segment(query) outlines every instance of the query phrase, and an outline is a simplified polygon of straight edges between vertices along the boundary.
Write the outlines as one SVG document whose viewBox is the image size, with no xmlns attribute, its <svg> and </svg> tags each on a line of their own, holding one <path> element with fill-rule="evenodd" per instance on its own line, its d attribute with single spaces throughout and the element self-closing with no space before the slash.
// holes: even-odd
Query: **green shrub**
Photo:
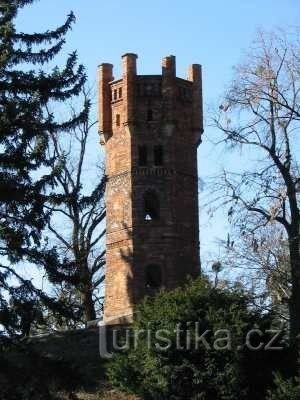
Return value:
<svg viewBox="0 0 300 400">
<path fill-rule="evenodd" d="M 270 390 L 268 394 L 267 400 L 299 400 L 300 398 L 300 378 L 296 377 L 288 379 L 284 379 L 280 374 L 276 374 L 275 379 L 275 386 L 276 386 L 274 390 Z"/>
<path fill-rule="evenodd" d="M 139 332 L 139 339 L 136 346 L 131 345 L 129 350 L 115 354 L 108 367 L 108 377 L 113 385 L 126 391 L 140 395 L 145 399 L 167 399 L 171 400 L 190 399 L 222 399 L 226 400 L 237 399 L 264 399 L 268 388 L 272 383 L 272 369 L 281 364 L 288 355 L 286 350 L 278 351 L 251 351 L 244 345 L 247 332 L 255 327 L 264 332 L 272 326 L 273 320 L 271 315 L 264 315 L 250 308 L 248 298 L 240 292 L 213 288 L 207 280 L 197 280 L 173 291 L 160 293 L 154 298 L 147 298 L 138 309 L 136 320 L 133 327 L 133 336 Z M 207 348 L 203 345 L 195 346 L 196 330 L 201 334 L 210 329 L 206 338 L 211 347 Z M 216 338 L 225 337 L 224 332 L 216 332 L 221 329 L 229 329 L 231 341 L 226 340 L 215 342 Z M 256 346 L 259 342 L 268 343 L 270 334 L 265 334 L 261 337 L 256 335 Z M 158 332 L 170 341 L 167 347 L 165 340 L 158 340 Z M 231 348 L 218 349 L 231 343 Z M 178 325 L 182 331 L 178 335 Z M 152 340 L 149 346 L 149 336 Z M 186 343 L 191 343 L 190 349 Z"/>
</svg>

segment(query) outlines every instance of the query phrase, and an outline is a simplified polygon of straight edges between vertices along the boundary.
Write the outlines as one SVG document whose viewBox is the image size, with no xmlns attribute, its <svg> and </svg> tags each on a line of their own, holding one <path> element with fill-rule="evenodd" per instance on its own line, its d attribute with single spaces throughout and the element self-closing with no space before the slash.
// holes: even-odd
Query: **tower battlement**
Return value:
<svg viewBox="0 0 300 400">
<path fill-rule="evenodd" d="M 105 144 L 112 134 L 115 120 L 113 116 L 119 115 L 120 123 L 124 124 L 133 123 L 138 123 L 140 115 L 134 112 L 136 102 L 140 97 L 151 98 L 164 98 L 166 103 L 172 99 L 172 103 L 169 107 L 174 108 L 174 101 L 179 103 L 179 107 L 193 103 L 192 128 L 195 134 L 195 139 L 200 141 L 203 130 L 202 91 L 202 76 L 201 65 L 197 64 L 193 64 L 188 67 L 187 79 L 184 79 L 176 77 L 176 60 L 175 56 L 167 56 L 162 59 L 162 75 L 137 75 L 137 55 L 133 53 L 127 53 L 122 56 L 122 78 L 114 80 L 113 75 L 113 65 L 106 63 L 100 65 L 98 70 L 99 90 L 99 131 L 101 144 Z M 177 115 L 170 115 L 170 109 L 168 115 L 171 120 L 177 121 Z M 117 113 L 113 115 L 114 107 Z"/>
<path fill-rule="evenodd" d="M 106 192 L 107 230 L 106 242 L 107 254 L 105 305 L 105 322 L 110 323 L 118 323 L 122 320 L 121 316 L 132 315 L 135 305 L 146 295 L 151 295 L 161 288 L 171 289 L 181 284 L 188 275 L 195 276 L 199 273 L 199 247 L 197 165 L 197 150 L 203 131 L 201 66 L 197 64 L 189 65 L 187 79 L 176 77 L 176 60 L 173 55 L 162 58 L 162 75 L 137 75 L 137 54 L 129 53 L 122 56 L 122 77 L 116 81 L 113 76 L 113 65 L 107 63 L 99 65 L 99 125 L 100 143 L 105 146 L 106 158 L 106 172 L 108 179 Z"/>
</svg>

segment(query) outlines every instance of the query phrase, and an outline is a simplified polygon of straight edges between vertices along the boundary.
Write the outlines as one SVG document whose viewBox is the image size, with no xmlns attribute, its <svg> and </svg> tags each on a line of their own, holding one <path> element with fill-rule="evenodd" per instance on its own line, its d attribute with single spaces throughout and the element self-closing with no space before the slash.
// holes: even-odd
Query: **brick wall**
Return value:
<svg viewBox="0 0 300 400">
<path fill-rule="evenodd" d="M 112 64 L 102 64 L 99 68 L 99 126 L 100 140 L 106 151 L 106 171 L 108 178 L 106 197 L 107 217 L 107 253 L 105 307 L 105 319 L 107 323 L 119 323 L 121 316 L 131 315 L 134 307 L 145 295 L 154 293 L 159 280 L 159 285 L 167 289 L 177 287 L 188 275 L 196 276 L 200 273 L 199 246 L 197 168 L 197 150 L 203 129 L 202 120 L 202 100 L 201 67 L 196 64 L 189 67 L 187 80 L 176 78 L 175 56 L 165 57 L 162 62 L 162 75 L 136 75 L 136 54 L 126 54 L 122 57 L 123 65 L 122 79 L 113 80 Z M 150 265 L 160 270 L 159 278 L 152 276 Z M 158 215 L 152 214 L 153 204 L 158 211 Z M 150 214 L 145 215 L 148 209 Z"/>
</svg>

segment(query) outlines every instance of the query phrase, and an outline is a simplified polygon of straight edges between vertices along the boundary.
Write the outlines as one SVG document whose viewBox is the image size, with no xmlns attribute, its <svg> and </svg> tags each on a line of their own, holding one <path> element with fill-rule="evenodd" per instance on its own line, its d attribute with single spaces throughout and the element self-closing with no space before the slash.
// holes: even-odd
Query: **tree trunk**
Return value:
<svg viewBox="0 0 300 400">
<path fill-rule="evenodd" d="M 79 260 L 78 265 L 80 266 L 81 274 L 81 280 L 80 291 L 83 310 L 84 318 L 85 323 L 96 319 L 96 315 L 95 306 L 93 299 L 93 291 L 92 276 L 90 272 L 87 259 L 80 252 L 79 256 Z"/>
<path fill-rule="evenodd" d="M 298 231 L 300 229 L 297 225 L 295 230 L 293 228 L 289 238 L 290 264 L 291 266 L 291 278 L 292 286 L 291 295 L 289 303 L 290 321 L 290 342 L 291 346 L 294 350 L 295 356 L 295 362 L 299 361 L 300 337 L 300 251 L 299 244 L 300 246 L 299 235 Z"/>
<path fill-rule="evenodd" d="M 92 291 L 90 288 L 86 288 L 82 293 L 81 298 L 82 296 L 82 303 L 84 311 L 84 318 L 85 322 L 91 321 L 96 319 L 96 314 L 95 307 L 92 296 Z"/>
</svg>

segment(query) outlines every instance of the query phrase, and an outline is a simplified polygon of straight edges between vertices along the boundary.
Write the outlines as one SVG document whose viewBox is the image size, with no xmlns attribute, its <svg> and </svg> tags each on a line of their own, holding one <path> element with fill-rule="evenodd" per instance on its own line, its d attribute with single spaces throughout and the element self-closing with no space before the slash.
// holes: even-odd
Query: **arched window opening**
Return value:
<svg viewBox="0 0 300 400">
<path fill-rule="evenodd" d="M 148 109 L 147 114 L 147 121 L 153 121 L 153 110 L 152 109 Z"/>
<path fill-rule="evenodd" d="M 157 166 L 162 166 L 163 164 L 163 146 L 159 145 L 155 145 L 157 146 L 154 146 L 154 165 Z"/>
<path fill-rule="evenodd" d="M 152 295 L 153 294 L 161 288 L 162 284 L 162 275 L 160 266 L 155 264 L 151 264 L 146 267 L 145 284 L 148 294 Z"/>
<path fill-rule="evenodd" d="M 120 114 L 116 114 L 116 124 L 119 128 L 120 124 Z"/>
<path fill-rule="evenodd" d="M 143 145 L 141 146 L 139 146 L 139 155 L 138 153 L 139 159 L 139 166 L 147 166 L 147 146 Z"/>
<path fill-rule="evenodd" d="M 156 192 L 151 190 L 152 191 L 147 191 L 144 196 L 144 218 L 146 221 L 157 220 L 159 219 L 160 215 L 160 211 L 159 200 L 157 195 Z"/>
</svg>

